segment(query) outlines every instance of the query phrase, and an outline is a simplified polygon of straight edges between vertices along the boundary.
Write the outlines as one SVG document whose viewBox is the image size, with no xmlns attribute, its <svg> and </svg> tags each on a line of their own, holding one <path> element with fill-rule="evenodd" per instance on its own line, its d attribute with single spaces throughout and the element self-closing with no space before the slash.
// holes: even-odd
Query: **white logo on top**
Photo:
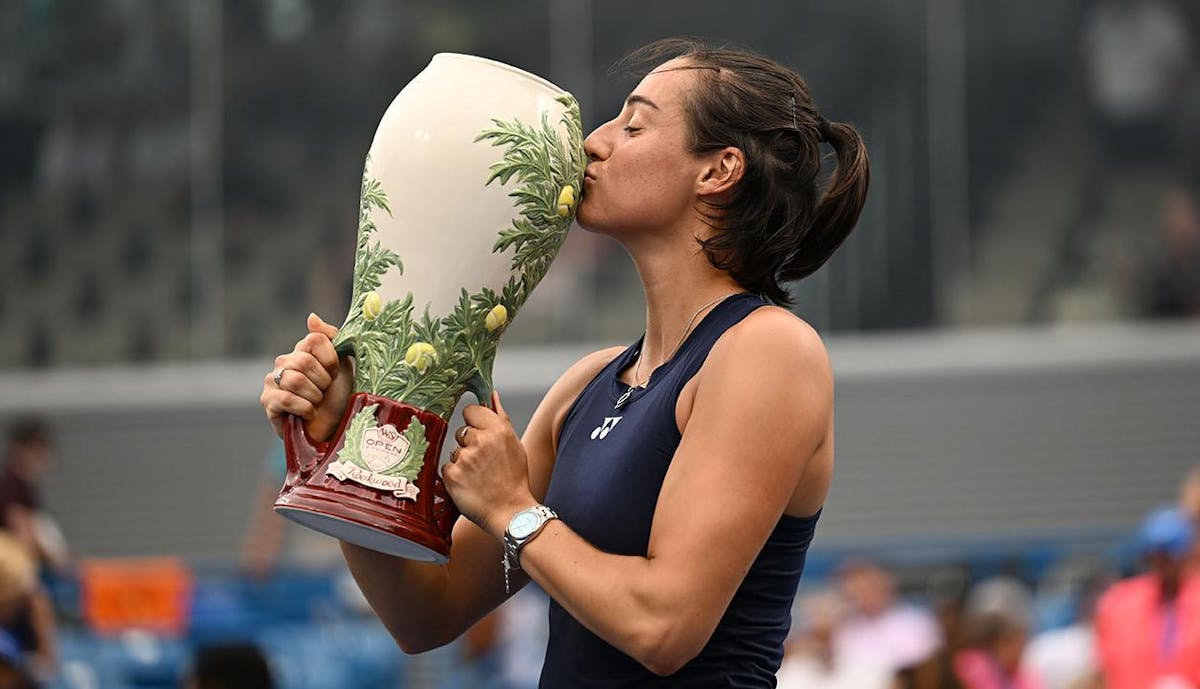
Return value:
<svg viewBox="0 0 1200 689">
<path fill-rule="evenodd" d="M 604 421 L 601 425 L 594 429 L 591 435 L 591 439 L 595 440 L 599 439 L 603 439 L 614 429 L 617 424 L 623 417 L 605 417 Z"/>
</svg>

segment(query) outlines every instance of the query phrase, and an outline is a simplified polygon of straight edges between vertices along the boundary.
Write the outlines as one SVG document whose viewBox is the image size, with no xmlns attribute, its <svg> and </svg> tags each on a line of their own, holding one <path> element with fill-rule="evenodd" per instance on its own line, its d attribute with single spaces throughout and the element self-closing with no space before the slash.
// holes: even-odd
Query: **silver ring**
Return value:
<svg viewBox="0 0 1200 689">
<path fill-rule="evenodd" d="M 465 446 L 466 442 L 466 436 L 470 426 L 462 426 L 457 430 L 455 434 L 455 438 L 457 442 L 461 446 Z"/>
<path fill-rule="evenodd" d="M 279 387 L 281 386 L 281 380 L 284 373 L 289 369 L 284 368 L 280 368 L 276 373 L 273 380 L 276 386 Z"/>
</svg>

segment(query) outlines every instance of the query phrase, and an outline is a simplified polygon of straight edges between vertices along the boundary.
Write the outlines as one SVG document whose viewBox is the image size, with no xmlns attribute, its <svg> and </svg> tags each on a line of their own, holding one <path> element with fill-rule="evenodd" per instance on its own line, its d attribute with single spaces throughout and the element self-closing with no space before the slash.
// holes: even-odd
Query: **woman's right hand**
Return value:
<svg viewBox="0 0 1200 689">
<path fill-rule="evenodd" d="M 308 335 L 297 343 L 292 352 L 278 356 L 275 360 L 275 368 L 265 376 L 260 402 L 277 434 L 283 437 L 286 416 L 290 414 L 301 418 L 310 437 L 319 442 L 329 440 L 338 427 L 352 392 L 353 366 L 349 358 L 339 358 L 331 341 L 339 330 L 311 313 L 307 318 Z M 277 386 L 275 379 L 280 370 L 284 371 Z"/>
</svg>

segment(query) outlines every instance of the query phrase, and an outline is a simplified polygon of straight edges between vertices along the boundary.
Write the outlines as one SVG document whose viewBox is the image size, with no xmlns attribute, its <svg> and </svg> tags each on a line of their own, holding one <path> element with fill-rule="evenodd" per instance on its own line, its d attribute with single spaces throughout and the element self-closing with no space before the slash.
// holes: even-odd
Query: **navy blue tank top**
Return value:
<svg viewBox="0 0 1200 689">
<path fill-rule="evenodd" d="M 555 464 L 545 501 L 569 527 L 598 549 L 615 554 L 645 556 L 657 499 L 666 473 L 681 439 L 675 416 L 676 401 L 684 385 L 697 373 L 717 339 L 730 327 L 767 302 L 755 294 L 741 293 L 722 301 L 705 316 L 670 359 L 653 372 L 645 389 L 636 389 L 619 411 L 613 405 L 630 387 L 619 380 L 619 374 L 632 363 L 640 350 L 642 338 L 614 359 L 586 386 L 567 413 L 560 433 Z M 554 601 L 550 605 L 550 634 L 540 689 L 695 688 L 773 688 L 790 622 L 790 610 L 819 514 L 805 519 L 783 515 L 749 570 L 702 653 L 669 678 L 656 676 L 635 660 L 593 634 Z M 713 534 L 713 546 L 719 548 L 722 537 L 732 534 Z"/>
</svg>

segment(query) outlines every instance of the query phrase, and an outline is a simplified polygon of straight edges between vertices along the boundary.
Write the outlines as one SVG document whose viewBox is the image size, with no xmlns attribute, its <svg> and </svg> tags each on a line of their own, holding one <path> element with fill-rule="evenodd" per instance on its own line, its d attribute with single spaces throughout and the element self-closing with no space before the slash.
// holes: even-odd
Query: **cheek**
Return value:
<svg viewBox="0 0 1200 689">
<path fill-rule="evenodd" d="M 579 224 L 587 229 L 598 230 L 606 229 L 625 230 L 663 226 L 675 222 L 687 211 L 692 200 L 691 190 L 681 174 L 682 168 L 678 162 L 648 150 L 644 155 L 630 156 L 622 160 L 620 166 L 609 166 L 602 181 L 589 185 L 579 210 Z"/>
</svg>

